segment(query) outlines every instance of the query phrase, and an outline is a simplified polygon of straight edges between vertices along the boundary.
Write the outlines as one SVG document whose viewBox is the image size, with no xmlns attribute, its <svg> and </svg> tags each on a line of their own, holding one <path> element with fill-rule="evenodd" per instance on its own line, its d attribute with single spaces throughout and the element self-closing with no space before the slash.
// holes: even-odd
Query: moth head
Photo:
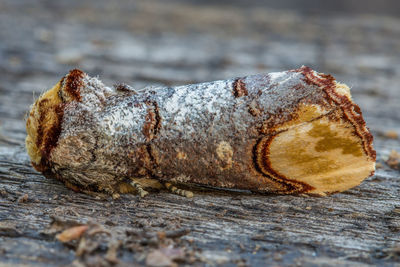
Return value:
<svg viewBox="0 0 400 267">
<path fill-rule="evenodd" d="M 80 93 L 80 89 L 83 85 L 83 78 L 87 75 L 83 72 L 75 69 L 71 71 L 49 90 L 42 94 L 34 103 L 31 107 L 26 123 L 27 136 L 25 142 L 27 152 L 34 167 L 39 171 L 45 171 L 48 167 L 47 162 L 51 151 L 57 144 L 58 139 L 61 132 L 61 125 L 64 112 L 64 108 L 66 104 L 72 101 L 80 101 L 81 97 Z"/>
</svg>

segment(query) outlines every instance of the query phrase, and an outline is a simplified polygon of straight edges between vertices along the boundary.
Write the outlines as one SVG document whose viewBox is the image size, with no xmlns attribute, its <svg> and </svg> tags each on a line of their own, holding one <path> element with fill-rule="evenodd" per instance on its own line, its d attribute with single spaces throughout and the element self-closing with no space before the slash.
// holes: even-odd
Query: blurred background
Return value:
<svg viewBox="0 0 400 267">
<path fill-rule="evenodd" d="M 355 99 L 361 106 L 372 129 L 378 131 L 382 124 L 399 130 L 400 39 L 400 2 L 393 0 L 342 0 L 330 1 L 304 0 L 300 1 L 290 0 L 271 1 L 241 0 L 202 1 L 198 0 L 141 0 L 135 1 L 121 0 L 115 1 L 99 0 L 95 1 L 69 0 L 56 1 L 46 0 L 0 0 L 0 126 L 3 132 L 18 139 L 25 137 L 21 120 L 34 98 L 54 84 L 71 69 L 77 67 L 92 75 L 97 75 L 109 85 L 118 82 L 125 82 L 137 88 L 155 85 L 173 85 L 222 79 L 256 73 L 287 70 L 307 65 L 321 72 L 329 73 L 350 86 Z"/>
</svg>

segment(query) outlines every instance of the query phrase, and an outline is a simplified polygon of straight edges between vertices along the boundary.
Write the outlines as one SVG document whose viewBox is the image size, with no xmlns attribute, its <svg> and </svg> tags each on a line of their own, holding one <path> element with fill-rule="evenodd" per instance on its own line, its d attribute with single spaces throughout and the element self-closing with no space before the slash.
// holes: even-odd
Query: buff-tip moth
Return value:
<svg viewBox="0 0 400 267">
<path fill-rule="evenodd" d="M 26 146 L 34 168 L 48 176 L 56 177 L 74 190 L 86 192 L 105 192 L 117 197 L 121 193 L 137 191 L 142 197 L 147 194 L 146 187 L 167 187 L 171 192 L 190 197 L 193 193 L 178 188 L 180 184 L 192 184 L 284 194 L 308 194 L 323 195 L 344 191 L 357 185 L 374 173 L 376 154 L 372 146 L 372 137 L 363 119 L 360 108 L 352 101 L 349 88 L 345 85 L 337 82 L 332 76 L 318 73 L 305 66 L 294 70 L 198 84 L 142 90 L 138 92 L 125 85 L 111 87 L 77 69 L 71 71 L 52 88 L 40 96 L 32 106 L 27 122 Z"/>
</svg>

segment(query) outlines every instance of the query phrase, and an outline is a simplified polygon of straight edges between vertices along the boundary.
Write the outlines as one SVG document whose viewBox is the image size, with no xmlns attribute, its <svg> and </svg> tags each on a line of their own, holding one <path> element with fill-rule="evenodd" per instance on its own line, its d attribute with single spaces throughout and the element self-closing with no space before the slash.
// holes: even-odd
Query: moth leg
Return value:
<svg viewBox="0 0 400 267">
<path fill-rule="evenodd" d="M 108 194 L 111 195 L 114 200 L 117 199 L 121 198 L 120 197 L 120 194 L 114 190 L 112 189 L 107 188 L 103 190 Z"/>
<path fill-rule="evenodd" d="M 120 195 L 112 190 L 110 189 L 105 189 L 104 191 L 106 194 L 100 192 L 96 192 L 88 190 L 86 190 L 75 185 L 67 181 L 66 181 L 63 183 L 67 186 L 66 187 L 76 192 L 78 192 L 86 194 L 99 199 L 107 199 L 108 195 L 111 195 L 113 199 L 116 199 L 120 197 Z"/>
<path fill-rule="evenodd" d="M 191 191 L 180 189 L 168 182 L 167 182 L 164 184 L 167 189 L 171 192 L 175 194 L 189 198 L 191 198 L 193 197 L 193 193 Z"/>
<path fill-rule="evenodd" d="M 91 196 L 97 198 L 95 199 L 100 199 L 105 200 L 111 195 L 112 195 L 113 199 L 115 199 L 115 198 L 112 194 L 108 193 L 109 192 L 104 193 L 98 192 L 94 192 L 89 190 L 85 190 L 83 189 L 78 192 L 80 192 Z"/>
<path fill-rule="evenodd" d="M 128 183 L 131 185 L 136 189 L 140 197 L 143 197 L 149 194 L 146 190 L 143 189 L 141 184 L 133 180 L 132 180 Z"/>
</svg>

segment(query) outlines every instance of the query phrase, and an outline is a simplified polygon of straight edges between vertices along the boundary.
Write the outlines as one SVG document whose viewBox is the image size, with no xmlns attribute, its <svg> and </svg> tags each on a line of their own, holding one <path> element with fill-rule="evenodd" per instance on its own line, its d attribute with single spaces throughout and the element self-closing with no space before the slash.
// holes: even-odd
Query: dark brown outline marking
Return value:
<svg viewBox="0 0 400 267">
<path fill-rule="evenodd" d="M 310 85 L 315 85 L 323 89 L 326 94 L 328 99 L 333 102 L 342 109 L 344 116 L 341 118 L 350 122 L 353 126 L 355 130 L 355 133 L 359 136 L 362 141 L 364 151 L 367 155 L 367 156 L 376 161 L 376 151 L 372 148 L 373 136 L 369 131 L 363 118 L 361 110 L 358 105 L 354 103 L 346 96 L 340 95 L 335 92 L 336 85 L 335 84 L 335 79 L 330 75 L 317 73 L 317 75 L 315 75 L 316 72 L 309 67 L 304 66 L 294 71 L 304 74 L 304 82 Z"/>
<path fill-rule="evenodd" d="M 259 139 L 254 147 L 253 152 L 253 160 L 257 170 L 258 170 L 266 177 L 285 186 L 288 190 L 283 192 L 289 194 L 298 193 L 296 194 L 304 193 L 310 191 L 315 188 L 303 182 L 295 180 L 290 179 L 283 175 L 277 172 L 271 168 L 271 164 L 268 155 L 269 151 L 269 147 L 273 139 L 278 135 L 284 131 L 280 132 L 270 136 L 266 136 Z"/>
<path fill-rule="evenodd" d="M 82 71 L 78 69 L 74 69 L 70 71 L 68 75 L 66 75 L 64 80 L 64 84 L 62 84 L 62 88 L 65 92 L 69 94 L 73 100 L 80 101 L 81 101 L 80 89 L 83 85 L 82 77 L 83 78 L 85 74 L 83 71 Z"/>
<path fill-rule="evenodd" d="M 145 102 L 148 107 L 144 125 L 143 124 L 142 132 L 145 137 L 147 142 L 148 142 L 145 146 L 149 162 L 146 161 L 145 168 L 149 175 L 155 177 L 157 172 L 158 167 L 157 150 L 152 145 L 151 141 L 156 138 L 158 133 L 161 128 L 161 120 L 162 120 L 160 115 L 158 103 L 155 101 L 151 101 L 149 100 Z"/>
<path fill-rule="evenodd" d="M 47 132 L 43 143 L 44 143 L 43 147 L 41 151 L 43 157 L 48 158 L 51 152 L 57 145 L 58 139 L 61 132 L 62 128 L 61 126 L 64 113 L 64 109 L 65 105 L 64 103 L 61 103 L 55 107 L 55 112 L 57 116 L 57 123 L 54 123 L 51 127 Z"/>
<path fill-rule="evenodd" d="M 148 101 L 145 104 L 149 106 L 147 110 L 147 114 L 145 119 L 146 121 L 143 126 L 142 131 L 143 135 L 145 136 L 147 141 L 150 141 L 156 137 L 161 127 L 161 117 L 159 113 L 159 108 L 157 102 L 153 101 L 152 102 Z"/>
<path fill-rule="evenodd" d="M 136 94 L 137 92 L 130 86 L 124 83 L 117 83 L 112 86 L 116 89 L 114 90 L 125 93 L 131 93 Z"/>
<path fill-rule="evenodd" d="M 50 100 L 46 99 L 42 99 L 38 104 L 39 119 L 38 121 L 37 136 L 36 145 L 40 152 L 41 156 L 41 160 L 39 164 L 32 163 L 36 170 L 41 171 L 45 170 L 49 168 L 48 159 L 52 150 L 57 146 L 58 139 L 61 132 L 61 123 L 63 118 L 64 112 L 64 108 L 65 104 L 61 103 L 53 107 L 49 107 L 45 108 L 43 103 L 46 103 Z M 48 110 L 53 108 L 57 118 L 48 130 L 44 133 L 44 121 L 46 113 L 50 111 Z"/>
<path fill-rule="evenodd" d="M 245 83 L 242 81 L 243 80 L 239 78 L 235 80 L 233 84 L 233 94 L 236 98 L 249 95 L 248 94 L 248 91 L 247 91 Z"/>
</svg>

